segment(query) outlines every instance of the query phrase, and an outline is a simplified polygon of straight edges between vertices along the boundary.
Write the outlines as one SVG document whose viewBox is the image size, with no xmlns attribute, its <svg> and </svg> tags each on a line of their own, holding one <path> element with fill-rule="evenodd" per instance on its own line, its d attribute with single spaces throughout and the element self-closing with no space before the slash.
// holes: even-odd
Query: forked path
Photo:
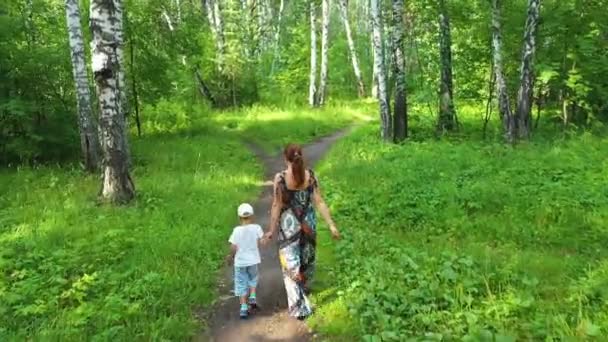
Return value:
<svg viewBox="0 0 608 342">
<path fill-rule="evenodd" d="M 227 342 L 273 341 L 309 341 L 312 337 L 312 333 L 304 323 L 289 317 L 286 312 L 287 302 L 282 275 L 278 259 L 278 246 L 274 243 L 261 250 L 262 262 L 260 268 L 260 280 L 257 296 L 261 310 L 245 321 L 238 318 L 238 299 L 232 295 L 232 267 L 225 267 L 220 283 L 220 298 L 215 307 L 209 322 L 210 326 L 209 333 L 196 339 L 202 341 Z M 281 152 L 274 156 L 269 156 L 256 146 L 250 147 L 264 164 L 264 183 L 262 193 L 254 206 L 256 213 L 256 220 L 266 231 L 269 225 L 272 196 L 272 180 L 277 173 L 286 167 Z M 307 166 L 314 166 L 335 142 L 347 134 L 351 130 L 345 129 L 304 147 L 304 155 Z"/>
</svg>

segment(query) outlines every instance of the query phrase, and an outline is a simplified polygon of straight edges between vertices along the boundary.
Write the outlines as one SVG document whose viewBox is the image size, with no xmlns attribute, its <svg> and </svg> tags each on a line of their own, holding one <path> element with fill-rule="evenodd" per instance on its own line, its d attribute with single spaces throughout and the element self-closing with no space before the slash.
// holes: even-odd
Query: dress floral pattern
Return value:
<svg viewBox="0 0 608 342">
<path fill-rule="evenodd" d="M 316 236 L 316 217 L 312 201 L 314 192 L 318 185 L 317 180 L 312 170 L 309 170 L 310 177 L 309 186 L 302 190 L 290 190 L 287 186 L 284 172 L 279 174 L 278 186 L 283 198 L 283 207 L 281 211 L 279 237 L 279 257 L 288 299 L 288 310 L 290 315 L 294 317 L 306 317 L 312 313 L 312 307 L 305 293 L 305 287 L 312 279 L 315 268 Z"/>
</svg>

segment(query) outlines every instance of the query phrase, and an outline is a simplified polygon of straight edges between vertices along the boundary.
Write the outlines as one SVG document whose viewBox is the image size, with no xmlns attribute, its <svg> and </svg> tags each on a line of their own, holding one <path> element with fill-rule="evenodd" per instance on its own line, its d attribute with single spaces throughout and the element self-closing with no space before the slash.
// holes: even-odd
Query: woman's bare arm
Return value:
<svg viewBox="0 0 608 342">
<path fill-rule="evenodd" d="M 328 224 L 333 237 L 335 238 L 339 238 L 340 234 L 336 226 L 336 225 L 331 216 L 330 211 L 322 195 L 318 183 L 314 188 L 313 198 L 315 205 L 323 218 L 327 224 Z"/>
<path fill-rule="evenodd" d="M 274 237 L 276 232 L 278 228 L 278 224 L 282 203 L 281 192 L 279 188 L 279 180 L 280 176 L 277 174 L 275 177 L 273 187 L 273 199 L 271 209 L 270 225 L 269 230 L 266 237 L 270 239 Z"/>
</svg>

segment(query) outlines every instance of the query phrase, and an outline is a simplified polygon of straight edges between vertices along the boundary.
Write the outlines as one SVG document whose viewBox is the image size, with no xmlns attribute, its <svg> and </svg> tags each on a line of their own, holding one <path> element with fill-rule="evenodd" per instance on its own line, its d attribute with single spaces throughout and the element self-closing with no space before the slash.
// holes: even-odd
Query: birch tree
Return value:
<svg viewBox="0 0 608 342">
<path fill-rule="evenodd" d="M 440 55 L 441 71 L 439 96 L 440 100 L 438 126 L 438 131 L 451 131 L 457 128 L 457 120 L 453 97 L 453 86 L 451 40 L 451 34 L 449 17 L 447 11 L 445 0 L 439 0 L 439 16 L 440 38 Z"/>
<path fill-rule="evenodd" d="M 119 37 L 115 25 L 120 15 L 122 17 L 120 0 L 92 0 L 90 4 L 90 25 L 92 33 L 91 49 L 92 53 L 92 70 L 94 75 L 99 105 L 99 116 L 100 144 L 103 155 L 102 164 L 102 185 L 100 193 L 102 200 L 114 203 L 124 203 L 129 201 L 134 197 L 135 191 L 128 169 L 128 153 L 126 149 L 126 121 L 121 109 L 120 80 L 121 60 L 118 55 L 122 41 Z"/>
<path fill-rule="evenodd" d="M 222 12 L 220 4 L 220 0 L 202 0 L 203 2 L 209 23 L 214 39 L 216 47 L 216 62 L 219 72 L 223 71 L 224 58 L 225 54 L 226 46 L 225 41 L 223 19 Z"/>
<path fill-rule="evenodd" d="M 84 42 L 80 18 L 80 12 L 78 0 L 65 0 L 69 44 L 70 48 L 73 74 L 77 98 L 78 123 L 80 134 L 80 142 L 84 168 L 88 171 L 93 172 L 99 170 L 99 143 L 96 124 L 94 120 L 92 108 L 88 74 L 85 58 Z"/>
<path fill-rule="evenodd" d="M 348 12 L 348 5 L 347 0 L 339 0 L 340 15 L 344 25 L 345 31 L 346 36 L 350 54 L 354 73 L 357 80 L 358 88 L 358 97 L 365 97 L 365 89 L 358 60 L 354 41 L 352 37 L 349 21 Z"/>
<path fill-rule="evenodd" d="M 317 48 L 316 15 L 316 5 L 314 0 L 309 0 L 310 32 L 310 65 L 309 88 L 309 106 L 316 106 L 317 104 L 316 73 L 317 75 Z"/>
<path fill-rule="evenodd" d="M 117 42 L 118 42 L 116 49 L 116 58 L 118 58 L 120 65 L 124 65 L 124 40 L 123 19 L 122 0 L 115 1 L 114 2 L 114 16 L 113 25 Z M 124 71 L 121 67 L 118 70 L 118 75 L 121 109 L 123 115 L 126 116 L 129 110 L 128 107 L 128 101 L 126 89 L 126 80 Z"/>
<path fill-rule="evenodd" d="M 404 0 L 392 0 L 392 42 L 393 66 L 395 82 L 394 117 L 394 139 L 397 143 L 403 140 L 407 137 L 407 103 L 406 80 L 404 44 L 404 29 L 405 27 L 403 18 L 404 12 Z"/>
<path fill-rule="evenodd" d="M 503 125 L 504 130 L 507 141 L 511 143 L 514 141 L 515 129 L 515 119 L 511 110 L 509 97 L 505 79 L 503 72 L 502 51 L 501 15 L 499 0 L 492 0 L 492 35 L 493 57 L 496 91 L 499 107 L 499 111 Z"/>
<path fill-rule="evenodd" d="M 381 138 L 387 141 L 391 140 L 392 136 L 392 129 L 390 107 L 387 89 L 387 81 L 385 71 L 385 65 L 383 45 L 383 28 L 380 1 L 378 0 L 371 0 L 370 12 L 372 19 L 372 25 L 374 49 L 374 64 L 376 68 L 379 107 L 381 124 Z"/>
<path fill-rule="evenodd" d="M 280 41 L 282 22 L 283 14 L 285 6 L 285 0 L 280 0 L 280 4 L 279 9 L 277 22 L 274 34 L 274 49 L 272 62 L 271 67 L 271 74 L 274 74 L 275 68 L 276 63 L 279 58 Z"/>
<path fill-rule="evenodd" d="M 329 38 L 330 12 L 330 0 L 322 0 L 322 26 L 321 49 L 321 61 L 320 80 L 318 92 L 318 96 L 317 105 L 322 105 L 325 103 L 325 99 L 327 91 L 328 65 Z"/>
<path fill-rule="evenodd" d="M 534 67 L 533 65 L 536 45 L 535 43 L 540 11 L 540 0 L 528 0 L 528 6 L 527 17 L 525 25 L 522 54 L 522 58 L 520 70 L 520 83 L 517 98 L 517 109 L 516 114 L 518 133 L 519 138 L 527 139 L 530 135 L 531 121 L 531 113 L 534 82 Z"/>
</svg>

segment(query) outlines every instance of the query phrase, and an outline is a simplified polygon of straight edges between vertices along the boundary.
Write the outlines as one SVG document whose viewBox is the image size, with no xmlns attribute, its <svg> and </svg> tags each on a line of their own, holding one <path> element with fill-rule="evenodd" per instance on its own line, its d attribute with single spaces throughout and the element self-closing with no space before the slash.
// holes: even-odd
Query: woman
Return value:
<svg viewBox="0 0 608 342">
<path fill-rule="evenodd" d="M 312 170 L 305 168 L 301 147 L 291 144 L 285 148 L 284 153 L 287 169 L 277 174 L 274 180 L 274 193 L 271 214 L 270 230 L 265 236 L 270 239 L 278 232 L 279 248 L 279 256 L 288 299 L 288 309 L 290 315 L 299 319 L 304 319 L 312 313 L 312 307 L 307 297 L 308 289 L 308 284 L 311 280 L 314 272 L 316 241 L 316 218 L 313 204 L 316 206 L 329 226 L 333 239 L 339 239 L 340 234 L 321 195 L 318 182 Z"/>
</svg>

